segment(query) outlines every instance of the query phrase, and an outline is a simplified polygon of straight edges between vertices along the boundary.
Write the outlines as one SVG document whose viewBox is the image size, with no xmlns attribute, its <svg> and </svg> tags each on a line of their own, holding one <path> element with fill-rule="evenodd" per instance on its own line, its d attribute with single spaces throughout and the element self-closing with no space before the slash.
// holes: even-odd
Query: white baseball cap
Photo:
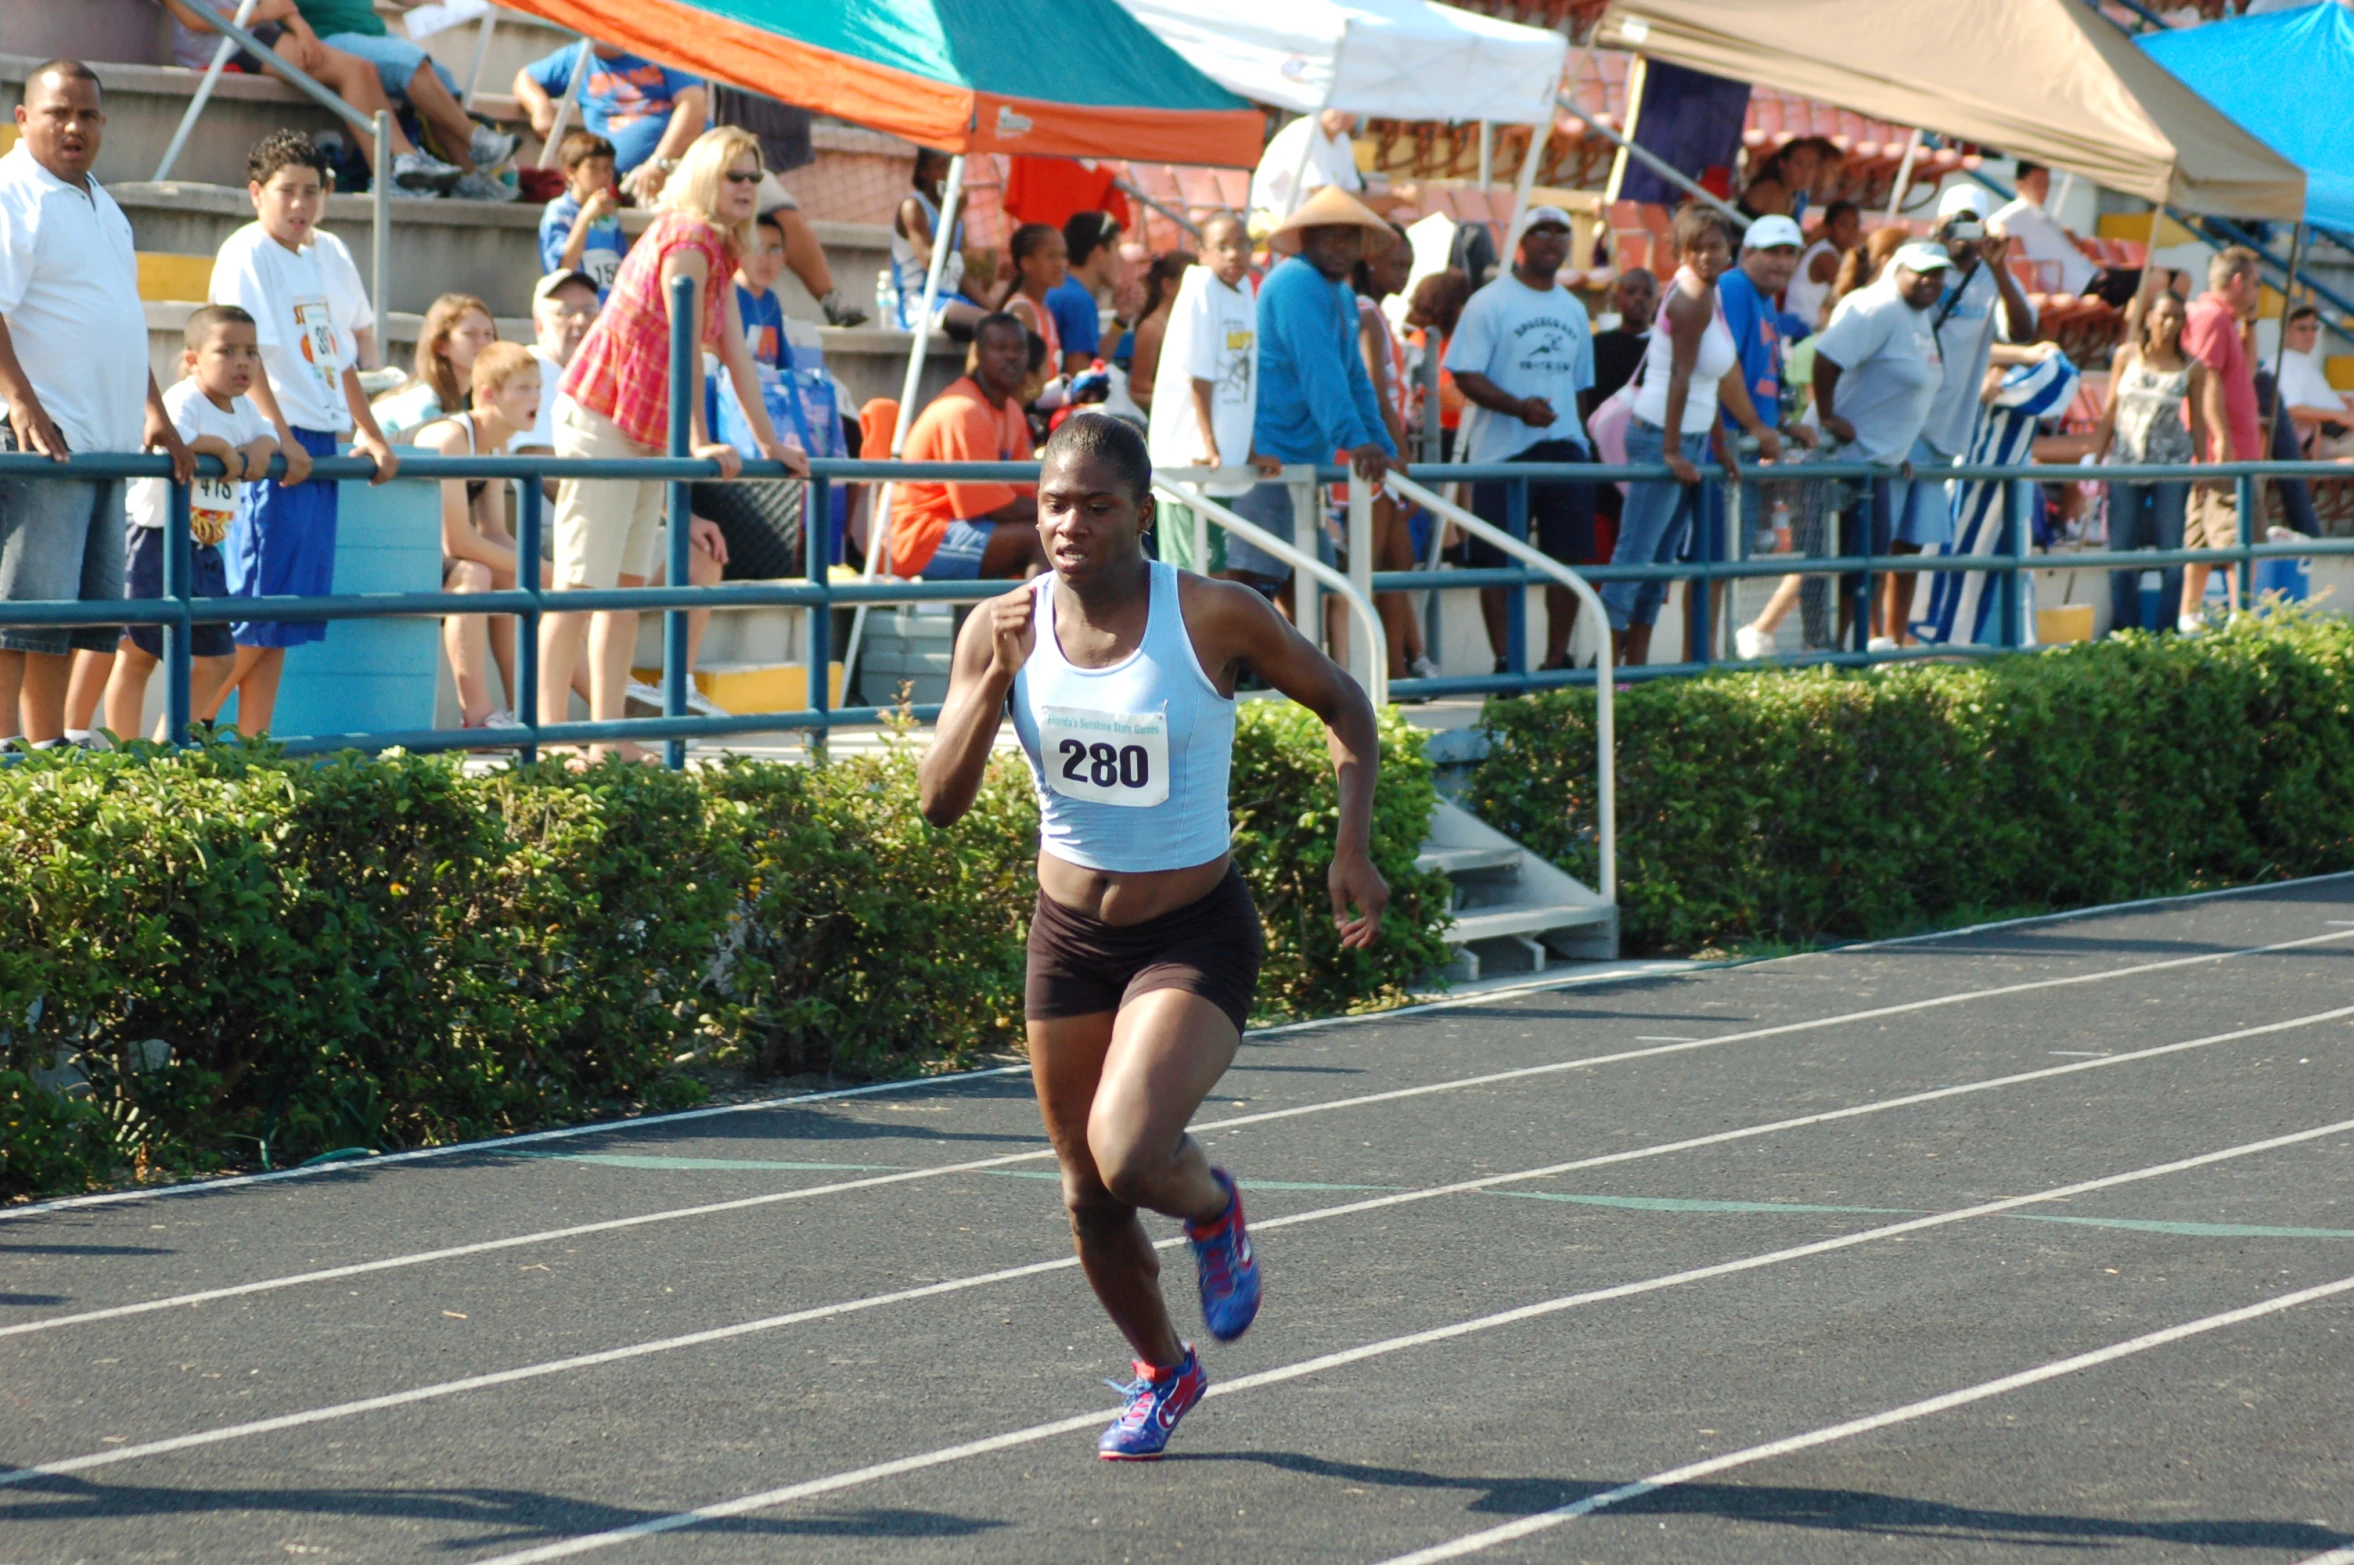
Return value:
<svg viewBox="0 0 2354 1565">
<path fill-rule="evenodd" d="M 1524 233 L 1542 226 L 1554 226 L 1566 232 L 1574 232 L 1574 226 L 1570 217 L 1561 207 L 1549 205 L 1536 205 L 1529 209 L 1522 229 Z"/>
<path fill-rule="evenodd" d="M 1924 241 L 1914 241 L 1899 248 L 1892 257 L 1892 265 L 1903 267 L 1916 273 L 1923 273 L 1951 269 L 1953 262 L 1944 246 Z"/>
<path fill-rule="evenodd" d="M 1802 248 L 1805 242 L 1800 226 L 1790 217 L 1778 214 L 1768 214 L 1755 220 L 1744 235 L 1744 247 L 1753 251 L 1785 247 Z"/>
<path fill-rule="evenodd" d="M 1988 215 L 1988 200 L 1985 188 L 1973 182 L 1965 181 L 1947 187 L 1941 193 L 1937 208 L 1937 219 L 1941 221 L 1964 214 L 1983 219 Z"/>
</svg>

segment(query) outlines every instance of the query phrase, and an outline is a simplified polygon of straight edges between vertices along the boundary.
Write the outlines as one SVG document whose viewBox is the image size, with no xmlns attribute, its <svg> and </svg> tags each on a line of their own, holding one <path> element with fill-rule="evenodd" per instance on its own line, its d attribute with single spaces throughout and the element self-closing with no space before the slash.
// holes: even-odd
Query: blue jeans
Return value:
<svg viewBox="0 0 2354 1565">
<path fill-rule="evenodd" d="M 2151 548 L 2173 550 L 2183 547 L 2189 490 L 2187 482 L 2116 484 L 2109 485 L 2109 550 L 2124 551 Z M 2124 569 L 2111 572 L 2112 634 L 2121 629 L 2142 627 L 2141 570 Z M 2159 629 L 2171 625 L 2181 600 L 2183 570 L 2178 566 L 2161 570 Z"/>
<path fill-rule="evenodd" d="M 1686 532 L 1698 517 L 1703 485 L 1686 486 L 1671 480 L 1633 482 L 1624 502 L 1612 565 L 1668 563 L 1676 558 Z M 1666 594 L 1666 582 L 1655 580 L 1604 583 L 1601 593 L 1613 630 L 1624 631 L 1632 624 L 1654 625 Z M 1656 464 L 1665 460 L 1665 432 L 1635 418 L 1627 425 L 1626 452 L 1628 464 Z M 1705 429 L 1682 435 L 1680 454 L 1696 464 L 1708 459 L 1710 433 Z"/>
<path fill-rule="evenodd" d="M 347 32 L 326 36 L 320 40 L 328 46 L 358 57 L 375 67 L 386 95 L 397 103 L 406 103 L 409 86 L 420 66 L 433 62 L 434 71 L 455 96 L 458 92 L 458 84 L 453 74 L 431 58 L 422 47 L 405 38 Z"/>
</svg>

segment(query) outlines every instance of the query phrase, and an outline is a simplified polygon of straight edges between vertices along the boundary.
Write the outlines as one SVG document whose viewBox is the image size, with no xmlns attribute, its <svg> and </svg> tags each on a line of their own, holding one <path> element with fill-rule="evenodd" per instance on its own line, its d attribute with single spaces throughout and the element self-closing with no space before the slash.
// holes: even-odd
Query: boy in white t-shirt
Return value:
<svg viewBox="0 0 2354 1565">
<path fill-rule="evenodd" d="M 253 384 L 253 401 L 277 431 L 287 470 L 280 484 L 260 486 L 235 520 L 225 549 L 231 596 L 328 595 L 332 590 L 338 490 L 335 481 L 308 479 L 313 458 L 335 455 L 340 435 L 353 431 L 352 453 L 374 459 L 376 484 L 391 480 L 398 466 L 372 414 L 351 359 L 351 341 L 335 322 L 331 289 L 314 252 L 306 247 L 324 205 L 324 159 L 304 134 L 279 130 L 262 139 L 249 156 L 249 195 L 258 219 L 223 242 L 211 279 L 209 302 L 238 305 L 252 316 L 265 377 Z M 269 728 L 287 647 L 324 639 L 323 621 L 260 621 L 235 624 L 236 659 L 228 682 L 202 716 L 214 718 L 231 693 L 239 697 L 238 727 L 249 735 Z"/>
<path fill-rule="evenodd" d="M 162 395 L 163 407 L 193 454 L 218 458 L 226 470 L 222 477 L 197 477 L 191 486 L 190 521 L 193 544 L 189 590 L 193 597 L 228 597 L 226 569 L 221 545 L 241 504 L 245 481 L 261 481 L 278 447 L 267 423 L 247 395 L 261 372 L 253 318 L 241 308 L 214 305 L 198 309 L 186 321 L 181 379 Z M 158 478 L 135 482 L 128 492 L 128 587 L 131 598 L 164 597 L 165 525 L 170 504 L 169 481 Z M 105 724 L 119 738 L 134 736 L 140 727 L 148 681 L 162 654 L 162 631 L 155 625 L 126 626 L 105 692 Z M 235 647 L 227 624 L 212 621 L 192 627 L 191 710 L 202 711 L 213 705 L 231 670 Z M 171 739 L 160 720 L 153 737 Z"/>
<path fill-rule="evenodd" d="M 1252 465 L 1273 474 L 1281 465 L 1251 449 L 1258 385 L 1257 305 L 1249 277 L 1250 238 L 1239 217 L 1220 213 L 1201 224 L 1199 264 L 1185 272 L 1169 317 L 1155 378 L 1169 393 L 1154 398 L 1147 445 L 1155 468 Z M 1194 558 L 1193 518 L 1187 508 L 1164 505 L 1156 535 L 1161 557 L 1183 568 L 1209 572 L 1216 562 Z M 1204 493 L 1214 497 L 1240 495 L 1253 486 L 1245 482 L 1204 485 Z"/>
</svg>

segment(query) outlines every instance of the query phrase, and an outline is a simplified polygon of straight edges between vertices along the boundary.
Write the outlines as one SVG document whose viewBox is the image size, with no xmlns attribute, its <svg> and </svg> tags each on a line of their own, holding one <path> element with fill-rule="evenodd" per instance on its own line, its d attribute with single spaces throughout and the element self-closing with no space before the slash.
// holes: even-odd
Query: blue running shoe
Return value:
<svg viewBox="0 0 2354 1565">
<path fill-rule="evenodd" d="M 1127 1398 L 1122 1414 L 1099 1437 L 1098 1452 L 1101 1459 L 1116 1461 L 1149 1461 L 1159 1459 L 1180 1418 L 1204 1395 L 1210 1382 L 1189 1343 L 1179 1364 L 1161 1371 L 1139 1360 L 1132 1365 L 1138 1379 L 1128 1385 L 1107 1381 Z"/>
<path fill-rule="evenodd" d="M 1235 1182 L 1224 1170 L 1212 1168 L 1212 1176 L 1230 1194 L 1226 1213 L 1209 1225 L 1186 1224 L 1186 1234 L 1195 1256 L 1203 1316 L 1212 1334 L 1219 1342 L 1230 1342 L 1242 1336 L 1257 1315 L 1262 1293 L 1261 1274 L 1247 1234 L 1243 1208 Z"/>
</svg>

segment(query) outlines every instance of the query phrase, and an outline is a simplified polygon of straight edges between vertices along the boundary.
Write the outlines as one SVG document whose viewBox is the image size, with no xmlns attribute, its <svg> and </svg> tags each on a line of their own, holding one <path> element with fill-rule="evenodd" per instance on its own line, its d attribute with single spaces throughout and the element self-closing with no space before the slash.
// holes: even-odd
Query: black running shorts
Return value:
<svg viewBox="0 0 2354 1565">
<path fill-rule="evenodd" d="M 1254 903 L 1239 870 L 1230 866 L 1225 879 L 1198 900 L 1142 923 L 1118 926 L 1074 912 L 1041 893 L 1036 902 L 1027 948 L 1026 1017 L 1047 1020 L 1111 1012 L 1144 993 L 1173 988 L 1211 1000 L 1241 1031 L 1249 1012 L 1264 951 L 1263 935 Z"/>
</svg>

